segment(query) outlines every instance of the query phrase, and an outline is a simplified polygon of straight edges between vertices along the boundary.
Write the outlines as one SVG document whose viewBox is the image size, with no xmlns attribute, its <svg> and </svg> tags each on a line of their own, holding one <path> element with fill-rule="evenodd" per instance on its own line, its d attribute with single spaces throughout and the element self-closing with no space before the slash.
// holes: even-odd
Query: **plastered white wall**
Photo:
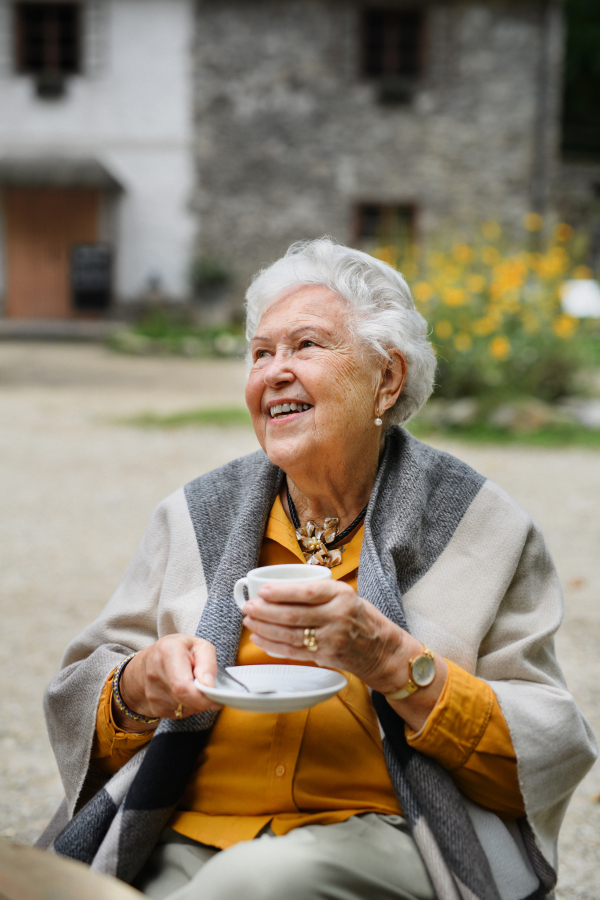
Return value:
<svg viewBox="0 0 600 900">
<path fill-rule="evenodd" d="M 0 156 L 59 156 L 96 157 L 126 189 L 118 201 L 115 218 L 116 260 L 116 294 L 124 301 L 147 291 L 149 279 L 159 277 L 163 291 L 173 297 L 185 297 L 195 222 L 190 210 L 194 181 L 192 153 L 192 76 L 193 0 L 84 0 L 84 73 L 70 78 L 64 98 L 52 101 L 36 98 L 32 78 L 14 73 L 10 0 L 0 0 Z"/>
</svg>

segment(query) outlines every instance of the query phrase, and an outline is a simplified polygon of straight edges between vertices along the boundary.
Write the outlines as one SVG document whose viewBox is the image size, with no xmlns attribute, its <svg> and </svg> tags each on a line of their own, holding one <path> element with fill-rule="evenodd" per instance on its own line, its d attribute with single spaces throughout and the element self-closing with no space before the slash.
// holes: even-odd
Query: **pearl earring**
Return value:
<svg viewBox="0 0 600 900">
<path fill-rule="evenodd" d="M 382 425 L 382 419 L 381 419 L 378 414 L 374 421 L 374 424 L 379 427 L 380 426 Z"/>
</svg>

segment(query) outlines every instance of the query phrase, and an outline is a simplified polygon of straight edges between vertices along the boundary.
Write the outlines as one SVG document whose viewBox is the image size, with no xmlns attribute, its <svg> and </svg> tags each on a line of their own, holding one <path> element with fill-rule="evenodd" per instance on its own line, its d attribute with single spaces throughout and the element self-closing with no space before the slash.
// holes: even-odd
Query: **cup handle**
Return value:
<svg viewBox="0 0 600 900">
<path fill-rule="evenodd" d="M 248 589 L 248 577 L 243 577 L 237 581 L 234 587 L 234 600 L 241 611 L 246 602 L 246 597 L 244 592 L 244 588 Z"/>
</svg>

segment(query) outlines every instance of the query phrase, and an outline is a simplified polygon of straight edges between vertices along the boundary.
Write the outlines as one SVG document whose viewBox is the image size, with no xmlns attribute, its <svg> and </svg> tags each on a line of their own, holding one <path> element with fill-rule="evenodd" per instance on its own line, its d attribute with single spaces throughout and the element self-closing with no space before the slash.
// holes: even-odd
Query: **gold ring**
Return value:
<svg viewBox="0 0 600 900">
<path fill-rule="evenodd" d="M 179 719 L 183 717 L 183 707 L 182 703 L 179 703 L 179 704 L 175 711 L 175 716 L 178 720 Z"/>
<path fill-rule="evenodd" d="M 304 631 L 303 645 L 311 652 L 316 652 L 318 649 L 318 643 L 316 637 L 315 628 L 305 628 Z"/>
</svg>

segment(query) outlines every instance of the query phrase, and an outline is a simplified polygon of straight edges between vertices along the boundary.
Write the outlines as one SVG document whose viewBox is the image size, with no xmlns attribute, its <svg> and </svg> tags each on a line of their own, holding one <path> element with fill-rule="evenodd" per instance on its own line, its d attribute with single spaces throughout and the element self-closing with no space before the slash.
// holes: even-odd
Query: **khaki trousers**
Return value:
<svg viewBox="0 0 600 900">
<path fill-rule="evenodd" d="M 269 829 L 253 840 L 241 842 L 224 851 L 198 843 L 167 829 L 133 885 L 154 900 L 299 900 L 435 900 L 435 896 L 422 861 L 403 817 L 372 814 L 354 816 L 345 822 L 326 826 L 312 825 L 298 828 L 283 836 L 275 836 Z"/>
</svg>

